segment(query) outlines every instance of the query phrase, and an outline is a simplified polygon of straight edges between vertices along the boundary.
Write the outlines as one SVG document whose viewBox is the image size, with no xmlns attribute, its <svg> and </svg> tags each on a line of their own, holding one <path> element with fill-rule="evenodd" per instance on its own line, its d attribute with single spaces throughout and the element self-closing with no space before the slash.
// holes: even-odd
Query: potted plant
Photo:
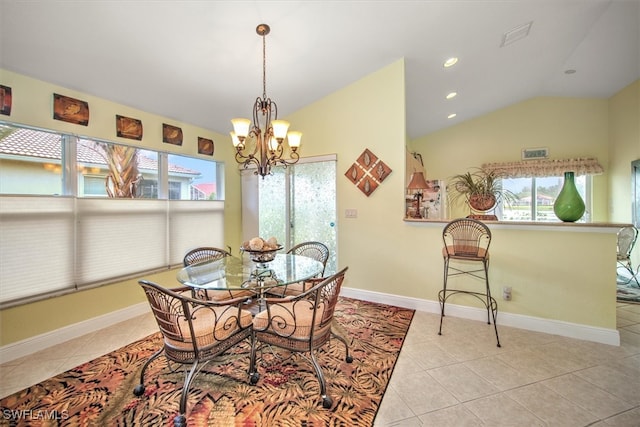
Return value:
<svg viewBox="0 0 640 427">
<path fill-rule="evenodd" d="M 503 189 L 501 180 L 505 175 L 498 170 L 492 169 L 477 168 L 473 171 L 458 175 L 453 176 L 450 180 L 448 187 L 451 196 L 450 201 L 453 202 L 464 195 L 468 204 L 473 210 L 484 212 L 493 209 L 500 200 L 505 200 L 507 203 L 516 199 L 514 194 L 507 190 Z"/>
</svg>

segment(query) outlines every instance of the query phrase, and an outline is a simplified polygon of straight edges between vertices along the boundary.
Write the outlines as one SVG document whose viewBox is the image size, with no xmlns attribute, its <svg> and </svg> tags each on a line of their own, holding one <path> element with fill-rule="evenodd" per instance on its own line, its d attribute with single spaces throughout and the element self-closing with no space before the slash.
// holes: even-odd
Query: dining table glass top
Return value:
<svg viewBox="0 0 640 427">
<path fill-rule="evenodd" d="M 241 258 L 230 256 L 218 260 L 195 264 L 182 268 L 177 274 L 177 279 L 181 284 L 196 288 L 216 290 L 235 290 L 279 286 L 306 280 L 320 274 L 323 269 L 322 263 L 312 258 L 298 255 L 286 254 L 277 254 L 272 262 L 264 263 L 256 263 L 245 257 Z"/>
</svg>

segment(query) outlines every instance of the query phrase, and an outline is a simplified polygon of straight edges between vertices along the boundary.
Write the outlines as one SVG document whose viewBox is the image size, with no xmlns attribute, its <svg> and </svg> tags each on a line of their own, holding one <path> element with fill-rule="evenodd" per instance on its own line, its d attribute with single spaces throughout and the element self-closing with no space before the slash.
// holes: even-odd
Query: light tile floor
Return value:
<svg viewBox="0 0 640 427">
<path fill-rule="evenodd" d="M 619 304 L 617 312 L 621 343 L 620 347 L 606 345 L 506 327 L 499 327 L 502 348 L 497 348 L 493 328 L 485 323 L 449 317 L 445 321 L 442 337 L 437 335 L 439 316 L 431 313 L 416 312 L 398 361 L 375 422 L 375 427 L 410 426 L 557 426 L 561 427 L 578 426 L 640 426 L 640 304 Z M 157 331 L 153 318 L 148 314 L 0 365 L 0 398 L 13 393 Z"/>
</svg>

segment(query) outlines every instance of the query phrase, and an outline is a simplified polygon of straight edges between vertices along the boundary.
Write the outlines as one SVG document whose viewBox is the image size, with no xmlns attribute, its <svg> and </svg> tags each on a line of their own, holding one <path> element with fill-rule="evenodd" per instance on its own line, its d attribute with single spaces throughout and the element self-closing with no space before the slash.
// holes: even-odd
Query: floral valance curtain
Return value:
<svg viewBox="0 0 640 427">
<path fill-rule="evenodd" d="M 546 159 L 499 163 L 487 163 L 482 166 L 484 169 L 499 170 L 504 177 L 511 178 L 525 178 L 534 177 L 561 176 L 568 171 L 572 171 L 577 175 L 594 175 L 601 174 L 605 171 L 596 158 L 576 158 L 574 159 Z"/>
</svg>

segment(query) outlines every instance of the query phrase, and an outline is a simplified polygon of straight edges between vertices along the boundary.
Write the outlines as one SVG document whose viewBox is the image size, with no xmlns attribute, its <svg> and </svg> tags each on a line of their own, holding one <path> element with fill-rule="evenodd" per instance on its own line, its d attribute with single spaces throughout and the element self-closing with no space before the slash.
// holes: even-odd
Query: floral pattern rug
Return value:
<svg viewBox="0 0 640 427">
<path fill-rule="evenodd" d="M 341 329 L 352 343 L 350 349 L 354 361 L 350 364 L 345 362 L 344 344 L 334 338 L 316 354 L 323 369 L 329 394 L 334 399 L 331 409 L 323 409 L 317 380 L 311 363 L 305 356 L 274 348 L 266 348 L 258 353 L 260 380 L 253 386 L 248 383 L 249 343 L 244 342 L 202 368 L 192 383 L 188 400 L 187 421 L 189 426 L 372 426 L 414 313 L 412 310 L 341 297 L 335 315 Z M 133 389 L 138 384 L 142 365 L 161 345 L 161 336 L 157 333 L 0 400 L 0 425 L 27 426 L 171 426 L 177 413 L 184 374 L 183 367 L 168 365 L 164 356 L 153 362 L 147 370 L 145 395 L 139 397 L 133 396 Z"/>
</svg>

